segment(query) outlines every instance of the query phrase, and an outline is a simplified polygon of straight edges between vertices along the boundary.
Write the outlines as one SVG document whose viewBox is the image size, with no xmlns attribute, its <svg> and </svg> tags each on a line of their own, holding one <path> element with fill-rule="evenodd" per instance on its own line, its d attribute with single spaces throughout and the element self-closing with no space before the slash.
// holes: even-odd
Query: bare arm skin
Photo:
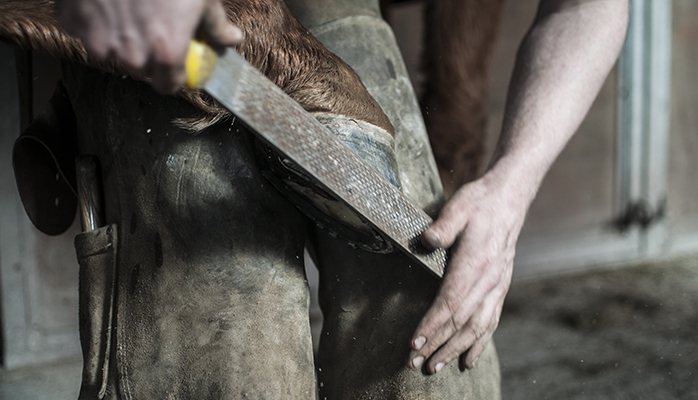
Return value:
<svg viewBox="0 0 698 400">
<path fill-rule="evenodd" d="M 492 160 L 485 174 L 479 179 L 460 188 L 444 207 L 439 218 L 421 238 L 430 247 L 451 247 L 451 257 L 438 296 L 412 336 L 408 367 L 417 368 L 425 364 L 428 373 L 437 373 L 446 364 L 463 354 L 465 367 L 472 368 L 497 327 L 503 304 L 511 280 L 515 247 L 527 211 L 547 171 L 582 121 L 617 58 L 625 36 L 628 20 L 628 0 L 541 0 L 536 20 L 521 45 L 509 91 L 502 133 Z"/>
<path fill-rule="evenodd" d="M 242 32 L 228 22 L 220 0 L 57 0 L 58 14 L 64 28 L 71 34 L 79 38 L 92 56 L 102 60 L 115 60 L 121 63 L 125 69 L 136 75 L 152 77 L 154 88 L 163 93 L 173 93 L 185 82 L 184 61 L 189 42 L 196 33 L 214 46 L 229 46 L 237 44 L 242 38 Z"/>
</svg>

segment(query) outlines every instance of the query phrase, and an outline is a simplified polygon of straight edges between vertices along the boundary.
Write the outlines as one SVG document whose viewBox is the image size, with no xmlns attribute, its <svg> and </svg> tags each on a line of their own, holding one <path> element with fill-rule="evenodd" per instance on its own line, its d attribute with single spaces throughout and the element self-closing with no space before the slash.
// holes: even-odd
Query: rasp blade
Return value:
<svg viewBox="0 0 698 400">
<path fill-rule="evenodd" d="M 293 162 L 324 189 L 352 209 L 417 263 L 439 277 L 443 276 L 447 256 L 445 250 L 428 251 L 421 246 L 419 237 L 433 221 L 424 211 L 417 207 L 398 190 L 362 160 L 303 108 L 232 49 L 227 49 L 224 55 L 219 59 L 213 72 L 203 89 L 246 124 L 260 138 Z"/>
</svg>

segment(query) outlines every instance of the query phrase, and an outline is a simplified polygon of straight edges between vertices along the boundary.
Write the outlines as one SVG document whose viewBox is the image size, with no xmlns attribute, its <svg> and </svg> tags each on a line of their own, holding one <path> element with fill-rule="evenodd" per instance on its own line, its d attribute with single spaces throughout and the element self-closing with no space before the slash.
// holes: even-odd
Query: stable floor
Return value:
<svg viewBox="0 0 698 400">
<path fill-rule="evenodd" d="M 646 399 L 698 399 L 698 257 L 692 257 L 666 262 L 520 282 L 514 284 L 508 297 L 496 337 L 503 377 L 503 398 L 508 400 L 553 399 L 635 400 Z"/>
</svg>

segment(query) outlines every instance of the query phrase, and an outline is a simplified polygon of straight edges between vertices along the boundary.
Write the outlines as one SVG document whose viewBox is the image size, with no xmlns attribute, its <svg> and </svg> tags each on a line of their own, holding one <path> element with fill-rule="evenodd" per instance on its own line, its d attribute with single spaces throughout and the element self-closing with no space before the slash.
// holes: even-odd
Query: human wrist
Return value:
<svg viewBox="0 0 698 400">
<path fill-rule="evenodd" d="M 505 154 L 495 159 L 486 172 L 481 178 L 484 184 L 492 190 L 499 192 L 508 205 L 513 208 L 526 212 L 536 195 L 546 169 L 541 167 L 538 162 L 531 162 L 530 157 L 520 157 L 515 154 Z"/>
</svg>

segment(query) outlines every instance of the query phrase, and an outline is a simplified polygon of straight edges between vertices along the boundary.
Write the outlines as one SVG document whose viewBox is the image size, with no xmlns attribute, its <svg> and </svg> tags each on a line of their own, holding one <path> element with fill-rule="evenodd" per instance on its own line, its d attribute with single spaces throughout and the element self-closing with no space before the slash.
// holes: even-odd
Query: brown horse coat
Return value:
<svg viewBox="0 0 698 400">
<path fill-rule="evenodd" d="M 231 22 L 244 32 L 246 39 L 236 48 L 249 62 L 261 71 L 309 112 L 322 112 L 336 114 L 365 121 L 381 127 L 392 133 L 392 126 L 378 105 L 368 93 L 358 77 L 349 66 L 319 43 L 292 15 L 282 0 L 263 0 L 257 1 L 225 0 L 224 4 Z M 5 0 L 0 3 L 0 39 L 23 48 L 45 52 L 57 58 L 74 61 L 111 72 L 119 72 L 119 65 L 98 62 L 89 56 L 79 41 L 67 35 L 59 26 L 55 15 L 54 2 L 49 0 Z M 228 113 L 201 92 L 186 91 L 181 94 L 208 115 L 203 119 L 190 122 L 189 128 L 199 130 L 221 119 Z"/>
</svg>

